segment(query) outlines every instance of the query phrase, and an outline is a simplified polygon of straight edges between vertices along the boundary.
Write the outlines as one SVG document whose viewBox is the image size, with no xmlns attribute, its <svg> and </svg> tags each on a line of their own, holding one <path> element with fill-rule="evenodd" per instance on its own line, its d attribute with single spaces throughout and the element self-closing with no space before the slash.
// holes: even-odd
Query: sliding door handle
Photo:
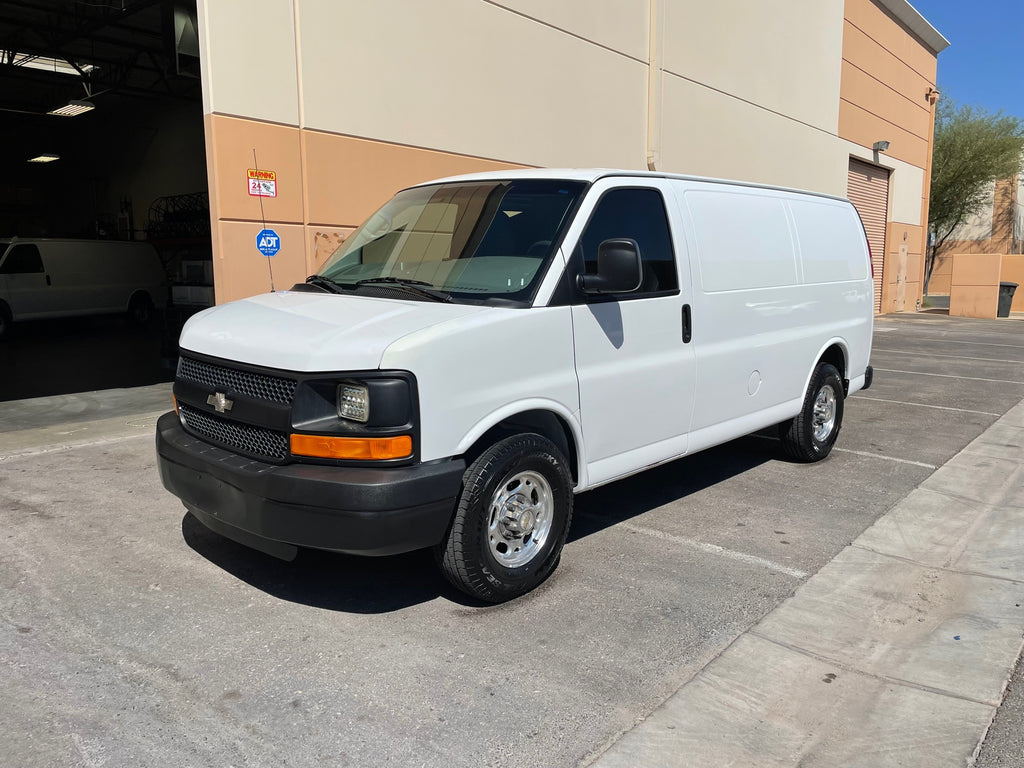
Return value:
<svg viewBox="0 0 1024 768">
<path fill-rule="evenodd" d="M 692 327 L 691 308 L 689 304 L 687 304 L 682 307 L 682 341 L 685 343 L 690 343 L 692 336 Z"/>
</svg>

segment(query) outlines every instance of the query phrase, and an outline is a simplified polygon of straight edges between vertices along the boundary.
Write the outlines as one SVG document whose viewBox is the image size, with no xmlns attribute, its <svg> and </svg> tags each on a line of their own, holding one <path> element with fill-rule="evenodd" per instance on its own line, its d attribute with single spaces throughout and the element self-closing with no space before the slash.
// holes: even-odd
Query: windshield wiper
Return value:
<svg viewBox="0 0 1024 768">
<path fill-rule="evenodd" d="M 354 285 L 359 286 L 371 284 L 383 284 L 394 285 L 411 293 L 442 302 L 452 302 L 450 294 L 434 289 L 432 283 L 413 279 L 405 279 L 393 276 L 383 276 L 385 277 L 368 278 L 357 281 Z"/>
<path fill-rule="evenodd" d="M 342 293 L 343 289 L 342 285 L 331 279 L 322 275 L 315 274 L 307 277 L 305 281 L 308 284 L 316 285 L 320 287 L 336 293 Z"/>
</svg>

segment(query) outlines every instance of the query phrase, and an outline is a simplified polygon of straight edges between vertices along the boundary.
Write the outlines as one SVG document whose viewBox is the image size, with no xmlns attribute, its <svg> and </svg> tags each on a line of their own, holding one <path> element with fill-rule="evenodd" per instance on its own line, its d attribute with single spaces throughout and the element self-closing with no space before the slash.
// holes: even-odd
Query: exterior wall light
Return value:
<svg viewBox="0 0 1024 768">
<path fill-rule="evenodd" d="M 885 140 L 875 141 L 872 147 L 873 151 L 879 152 L 883 152 L 887 151 L 890 146 L 890 142 Z"/>
</svg>

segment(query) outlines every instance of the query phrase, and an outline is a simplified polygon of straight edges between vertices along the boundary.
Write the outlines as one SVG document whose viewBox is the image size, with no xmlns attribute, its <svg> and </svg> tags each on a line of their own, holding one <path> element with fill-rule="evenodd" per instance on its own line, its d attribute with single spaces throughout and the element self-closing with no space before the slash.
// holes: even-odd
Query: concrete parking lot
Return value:
<svg viewBox="0 0 1024 768">
<path fill-rule="evenodd" d="M 156 417 L 169 403 L 169 385 L 0 403 L 0 698 L 0 766 L 129 765 L 571 766 L 612 763 L 645 732 L 635 728 L 719 658 L 827 566 L 835 572 L 847 547 L 1024 399 L 1024 323 L 903 314 L 876 320 L 874 387 L 849 399 L 838 447 L 827 461 L 810 466 L 787 462 L 771 435 L 751 436 L 582 495 L 561 566 L 544 586 L 521 600 L 494 607 L 477 605 L 445 585 L 427 552 L 374 560 L 307 551 L 287 564 L 224 540 L 199 525 L 158 483 L 152 440 Z M 975 719 L 961 719 L 963 737 L 945 750 L 954 766 L 972 756 L 999 702 L 971 699 Z M 897 744 L 864 744 L 865 765 L 914 764 L 912 738 Z M 988 765 L 1015 754 L 1015 727 L 1003 738 L 994 727 Z M 1024 598 L 1024 577 L 1007 570 L 999 599 Z M 1024 609 L 1009 604 L 1004 627 L 1024 632 Z M 1006 545 L 1024 551 L 1024 525 L 1018 522 Z M 1020 438 L 1006 437 L 1006 455 L 1022 462 Z M 796 752 L 790 765 L 829 765 Z M 824 614 L 810 621 L 808 633 L 833 621 Z M 681 752 L 671 764 L 695 765 Z"/>
</svg>

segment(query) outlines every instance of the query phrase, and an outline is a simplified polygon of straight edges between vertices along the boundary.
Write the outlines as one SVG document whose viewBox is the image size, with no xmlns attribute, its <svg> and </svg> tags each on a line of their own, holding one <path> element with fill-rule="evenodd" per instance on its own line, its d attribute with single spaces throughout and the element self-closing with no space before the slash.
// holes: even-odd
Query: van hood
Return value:
<svg viewBox="0 0 1024 768">
<path fill-rule="evenodd" d="M 409 333 L 486 310 L 480 306 L 407 301 L 360 296 L 283 291 L 258 296 L 208 309 L 192 317 L 185 325 L 180 337 L 180 347 L 184 350 L 254 365 L 300 372 L 317 372 L 378 369 L 385 348 Z"/>
</svg>

